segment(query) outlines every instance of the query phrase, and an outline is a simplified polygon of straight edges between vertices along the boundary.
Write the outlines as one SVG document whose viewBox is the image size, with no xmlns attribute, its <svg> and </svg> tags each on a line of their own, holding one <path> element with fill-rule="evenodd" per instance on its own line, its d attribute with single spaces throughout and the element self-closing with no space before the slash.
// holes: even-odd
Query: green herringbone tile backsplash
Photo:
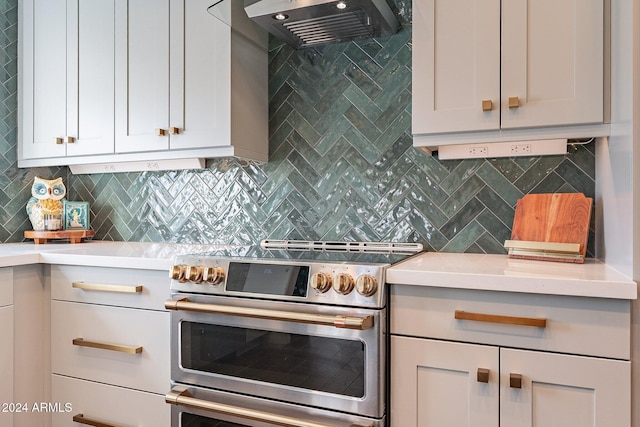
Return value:
<svg viewBox="0 0 640 427">
<path fill-rule="evenodd" d="M 404 24 L 400 32 L 392 37 L 338 44 L 296 52 L 273 39 L 270 48 L 270 162 L 261 166 L 232 159 L 211 160 L 205 170 L 69 176 L 67 169 L 18 170 L 15 165 L 16 111 L 16 0 L 0 3 L 2 18 L 6 25 L 3 41 L 3 104 L 0 166 L 6 189 L 0 193 L 0 228 L 2 241 L 18 241 L 28 224 L 24 209 L 33 175 L 50 176 L 65 174 L 70 199 L 90 201 L 96 238 L 135 241 L 221 243 L 255 243 L 267 237 L 334 240 L 413 241 L 424 243 L 428 249 L 441 251 L 502 253 L 504 240 L 509 238 L 516 200 L 530 192 L 582 192 L 593 198 L 595 190 L 595 161 L 593 144 L 571 148 L 567 156 L 442 161 L 425 155 L 412 147 L 411 129 L 411 54 L 410 1 L 396 0 L 393 5 Z"/>
</svg>

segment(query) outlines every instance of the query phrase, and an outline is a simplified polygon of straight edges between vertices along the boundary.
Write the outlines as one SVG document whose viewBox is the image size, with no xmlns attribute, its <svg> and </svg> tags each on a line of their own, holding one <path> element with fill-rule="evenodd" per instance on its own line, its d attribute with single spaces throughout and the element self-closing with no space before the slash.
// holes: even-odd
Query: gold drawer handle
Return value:
<svg viewBox="0 0 640 427">
<path fill-rule="evenodd" d="M 508 316 L 477 313 L 467 312 L 459 310 L 456 310 L 454 314 L 455 319 L 459 320 L 463 320 L 483 322 L 505 324 L 512 325 L 527 326 L 545 328 L 546 326 L 547 319 L 543 318 L 532 318 Z"/>
<path fill-rule="evenodd" d="M 84 340 L 83 338 L 76 338 L 72 340 L 72 344 L 77 346 L 94 348 L 112 351 L 121 352 L 133 355 L 142 353 L 144 347 L 140 346 L 136 347 L 107 343 L 97 342 Z"/>
<path fill-rule="evenodd" d="M 111 292 L 122 293 L 140 293 L 144 290 L 142 285 L 130 286 L 103 284 L 87 283 L 80 281 L 76 282 L 72 282 L 72 287 L 75 288 L 84 290 L 97 291 Z"/>
<path fill-rule="evenodd" d="M 75 143 L 76 141 L 76 139 L 74 137 L 68 136 L 66 138 L 65 136 L 64 142 L 69 143 Z"/>
<path fill-rule="evenodd" d="M 169 130 L 170 134 L 172 135 L 176 135 L 180 134 L 181 129 L 178 127 L 171 127 Z"/>
<path fill-rule="evenodd" d="M 517 96 L 515 97 L 509 97 L 508 100 L 508 107 L 511 109 L 517 108 L 520 106 L 519 99 Z"/>
<path fill-rule="evenodd" d="M 159 136 L 165 136 L 167 135 L 167 131 L 165 129 L 159 128 L 157 129 L 156 130 L 156 135 Z"/>
<path fill-rule="evenodd" d="M 81 424 L 96 427 L 120 427 L 115 424 L 110 424 L 87 418 L 81 413 L 80 413 L 73 416 L 72 421 Z"/>
<path fill-rule="evenodd" d="M 64 139 L 60 137 L 56 137 L 55 139 L 54 137 L 54 142 L 59 145 L 64 143 Z"/>
<path fill-rule="evenodd" d="M 511 373 L 510 376 L 510 388 L 522 389 L 522 375 L 513 373 Z"/>
<path fill-rule="evenodd" d="M 485 368 L 478 368 L 477 373 L 477 382 L 484 383 L 489 383 L 489 378 L 490 370 Z"/>
<path fill-rule="evenodd" d="M 490 111 L 493 109 L 493 105 L 491 100 L 483 100 L 482 103 L 482 110 L 483 112 Z"/>
</svg>

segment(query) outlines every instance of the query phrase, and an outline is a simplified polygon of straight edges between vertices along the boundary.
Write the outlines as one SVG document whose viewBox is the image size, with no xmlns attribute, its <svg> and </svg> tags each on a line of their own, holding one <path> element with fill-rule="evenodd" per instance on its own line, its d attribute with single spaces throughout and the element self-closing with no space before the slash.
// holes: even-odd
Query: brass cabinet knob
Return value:
<svg viewBox="0 0 640 427">
<path fill-rule="evenodd" d="M 159 129 L 156 129 L 156 135 L 159 136 L 166 136 L 167 134 L 167 130 L 161 128 L 157 128 Z"/>
<path fill-rule="evenodd" d="M 520 106 L 519 102 L 519 98 L 517 96 L 515 97 L 509 97 L 508 100 L 508 106 L 511 110 L 513 108 L 517 108 Z"/>
<path fill-rule="evenodd" d="M 518 374 L 511 373 L 510 376 L 510 388 L 514 388 L 521 389 L 522 387 L 522 375 Z"/>
<path fill-rule="evenodd" d="M 75 143 L 76 141 L 76 139 L 74 137 L 68 136 L 66 138 L 65 136 L 64 142 L 69 143 Z"/>
<path fill-rule="evenodd" d="M 54 138 L 54 142 L 57 144 L 62 144 L 64 143 L 64 139 L 59 137 L 55 137 L 57 138 Z"/>
<path fill-rule="evenodd" d="M 485 111 L 490 111 L 493 109 L 493 105 L 491 100 L 483 100 L 482 103 L 482 111 L 487 112 Z"/>
<path fill-rule="evenodd" d="M 489 378 L 490 370 L 485 368 L 478 368 L 477 373 L 477 382 L 483 383 L 487 383 L 489 382 Z"/>
<path fill-rule="evenodd" d="M 179 127 L 171 127 L 169 130 L 170 134 L 172 135 L 176 135 L 180 134 L 181 130 Z"/>
</svg>

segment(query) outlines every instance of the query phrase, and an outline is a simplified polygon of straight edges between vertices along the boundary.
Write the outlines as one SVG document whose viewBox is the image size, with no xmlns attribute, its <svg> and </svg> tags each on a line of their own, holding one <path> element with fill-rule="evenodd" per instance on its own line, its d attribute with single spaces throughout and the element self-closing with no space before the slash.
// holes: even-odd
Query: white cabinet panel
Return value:
<svg viewBox="0 0 640 427">
<path fill-rule="evenodd" d="M 13 355 L 14 349 L 14 345 L 13 341 L 14 335 L 13 306 L 0 307 L 0 324 L 2 328 L 0 335 L 0 378 L 2 378 L 0 385 L 0 406 L 0 424 L 2 426 L 13 426 L 13 408 L 3 406 L 5 405 L 14 404 L 13 386 L 14 370 Z"/>
<path fill-rule="evenodd" d="M 91 420 L 109 425 L 148 427 L 169 427 L 171 422 L 170 415 L 170 405 L 164 402 L 164 395 L 149 393 L 56 375 L 52 375 L 52 401 L 66 406 L 65 409 L 70 407 L 70 411 L 52 413 L 52 425 L 56 427 L 79 426 L 84 424 L 73 422 L 73 417 L 81 414 L 87 421 Z"/>
<path fill-rule="evenodd" d="M 630 400 L 630 362 L 517 350 L 501 348 L 500 353 L 501 375 L 501 424 L 513 427 L 574 427 L 593 426 L 597 427 L 620 426 L 630 426 L 631 407 Z M 522 388 L 510 388 L 510 376 L 513 372 L 522 376 Z"/>
<path fill-rule="evenodd" d="M 444 426 L 493 427 L 499 425 L 499 360 L 497 347 L 482 346 L 415 338 L 391 336 L 392 363 L 391 390 L 391 426 L 404 426 L 437 427 Z M 478 381 L 478 369 L 485 369 L 489 371 L 486 383 Z"/>
<path fill-rule="evenodd" d="M 603 101 L 604 9 L 602 0 L 561 1 L 553 0 L 538 0 L 534 1 L 503 1 L 502 40 L 502 128 L 509 128 L 596 123 L 603 121 Z M 509 97 L 519 97 L 521 107 L 509 109 L 508 102 Z"/>
<path fill-rule="evenodd" d="M 51 265 L 51 299 L 60 300 L 155 310 L 164 310 L 164 302 L 169 296 L 169 280 L 166 271 L 135 270 L 112 268 L 77 266 L 65 265 Z M 131 292 L 140 286 L 140 292 Z"/>
<path fill-rule="evenodd" d="M 413 75 L 412 88 L 414 93 L 412 133 L 416 134 L 476 130 L 500 129 L 500 77 L 500 0 L 416 0 L 413 4 L 413 43 L 412 69 Z M 482 101 L 489 101 L 493 108 L 483 112 Z"/>
<path fill-rule="evenodd" d="M 51 301 L 51 364 L 53 373 L 97 381 L 150 392 L 165 393 L 169 385 L 170 352 L 169 347 L 169 313 L 165 312 L 56 301 Z M 139 354 L 132 354 L 100 348 L 85 347 L 73 344 L 74 339 L 82 338 L 86 342 L 93 342 L 143 348 Z"/>
</svg>

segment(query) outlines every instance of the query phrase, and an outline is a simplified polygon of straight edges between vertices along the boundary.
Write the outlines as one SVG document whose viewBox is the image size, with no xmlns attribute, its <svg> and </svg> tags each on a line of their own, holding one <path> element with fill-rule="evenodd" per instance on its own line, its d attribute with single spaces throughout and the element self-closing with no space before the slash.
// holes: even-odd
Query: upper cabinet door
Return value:
<svg viewBox="0 0 640 427">
<path fill-rule="evenodd" d="M 512 128 L 597 123 L 603 122 L 603 60 L 604 56 L 603 43 L 604 8 L 602 0 L 509 0 L 502 3 L 502 128 Z M 510 97 L 513 103 L 509 108 Z"/>
<path fill-rule="evenodd" d="M 74 26 L 68 25 L 67 16 L 66 0 L 27 0 L 23 2 L 22 43 L 20 96 L 22 101 L 20 134 L 22 153 L 22 158 L 39 158 L 65 156 L 65 147 L 63 141 L 66 135 L 67 87 L 66 83 L 67 57 L 67 28 Z"/>
<path fill-rule="evenodd" d="M 115 36 L 114 32 L 115 8 L 115 0 L 94 0 L 90 2 L 74 0 L 68 2 L 69 21 L 78 25 L 69 25 L 68 48 L 67 55 L 69 64 L 78 65 L 68 67 L 67 126 L 67 133 L 66 156 L 114 153 L 114 91 L 115 87 L 114 54 Z"/>
<path fill-rule="evenodd" d="M 500 129 L 500 0 L 413 0 L 413 74 L 412 85 L 413 97 L 412 132 L 416 134 Z"/>
<path fill-rule="evenodd" d="M 229 26 L 207 12 L 207 8 L 212 5 L 210 0 L 173 0 L 171 9 L 170 110 L 170 126 L 172 130 L 170 138 L 170 149 L 228 146 L 230 142 L 231 62 L 231 30 Z"/>
<path fill-rule="evenodd" d="M 169 125 L 169 0 L 138 0 L 134 1 L 118 1 L 116 14 L 116 153 L 165 150 L 169 148 L 168 129 Z"/>
<path fill-rule="evenodd" d="M 20 143 L 23 159 L 51 158 L 80 155 L 113 153 L 114 145 L 114 8 L 115 0 L 94 0 L 90 2 L 81 2 L 77 0 L 25 0 L 22 5 L 22 49 L 19 55 L 22 61 L 20 94 L 22 107 L 20 128 L 21 132 Z"/>
</svg>

